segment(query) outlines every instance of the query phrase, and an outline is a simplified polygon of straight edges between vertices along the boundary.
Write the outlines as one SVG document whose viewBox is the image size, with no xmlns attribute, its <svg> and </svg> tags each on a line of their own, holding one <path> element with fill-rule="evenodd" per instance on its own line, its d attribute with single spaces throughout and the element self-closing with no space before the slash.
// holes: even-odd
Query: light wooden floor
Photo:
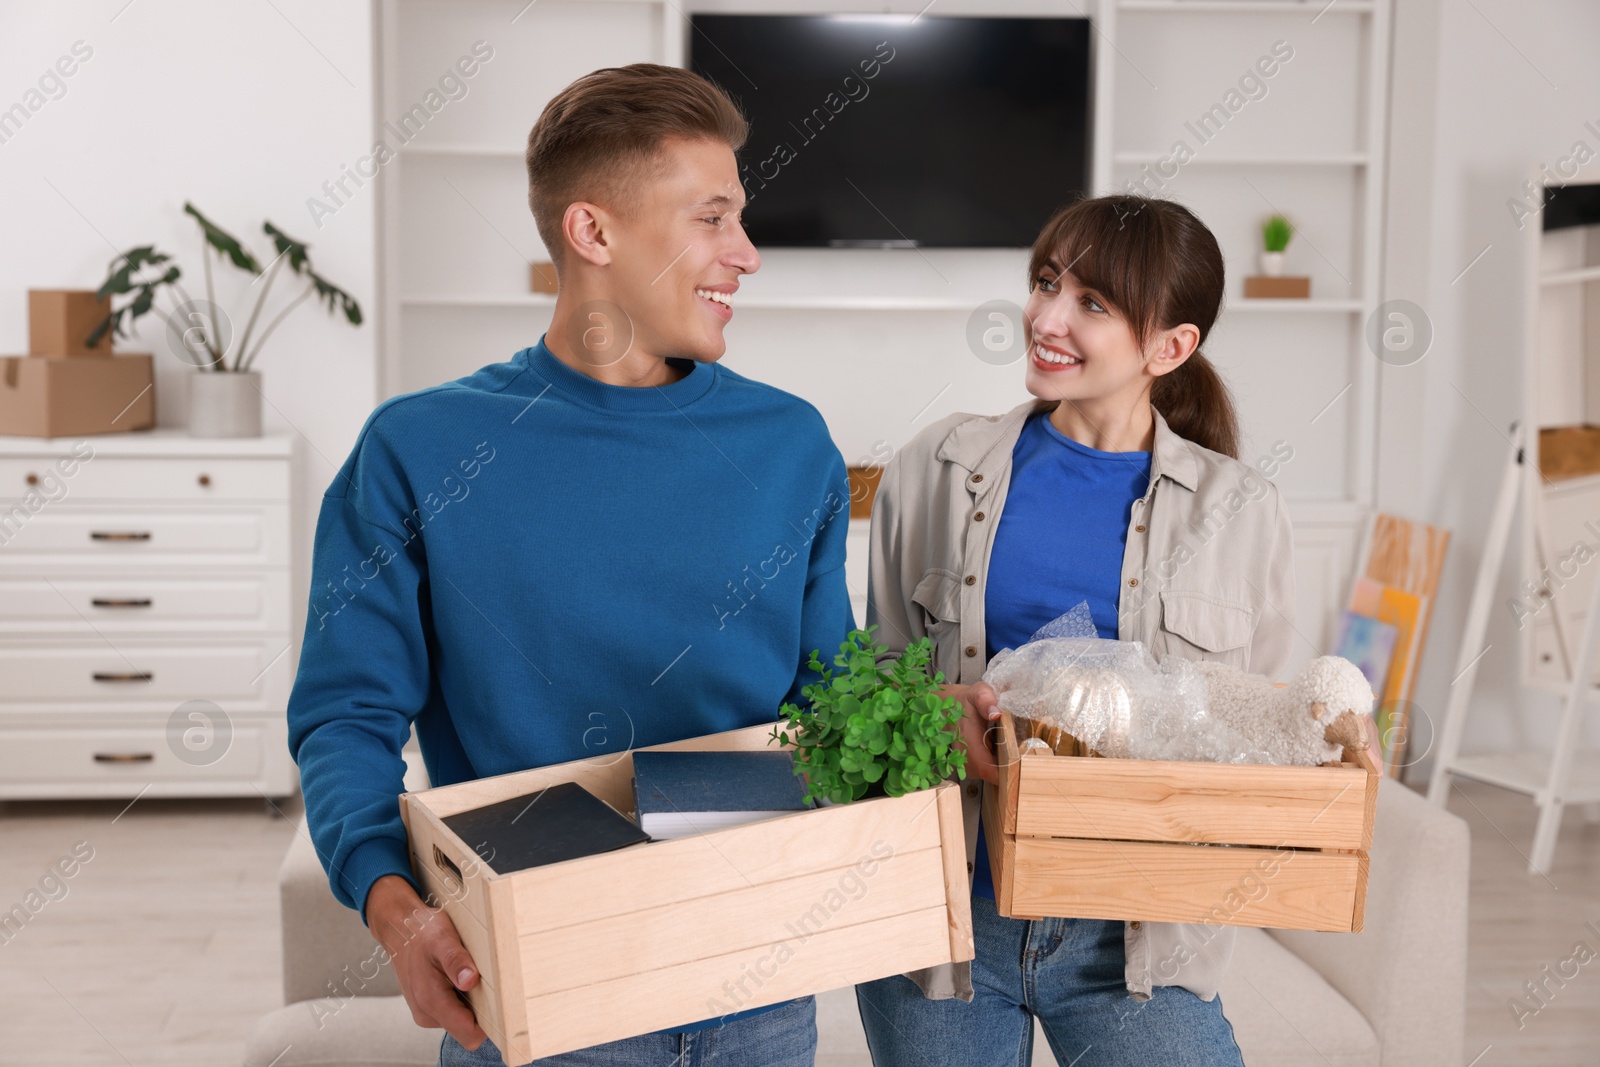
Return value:
<svg viewBox="0 0 1600 1067">
<path fill-rule="evenodd" d="M 240 1062 L 243 1037 L 259 1015 L 279 1005 L 278 914 L 275 877 L 294 822 L 266 818 L 261 800 L 190 802 L 142 799 L 124 812 L 126 802 L 0 803 L 0 911 L 22 902 L 53 864 L 82 840 L 94 849 L 92 857 L 14 938 L 0 945 L 0 1066 L 108 1065 L 229 1067 Z M 1548 964 L 1554 969 L 1581 940 L 1600 953 L 1600 939 L 1584 923 L 1600 924 L 1600 826 L 1569 814 L 1549 879 L 1526 875 L 1524 856 L 1533 831 L 1533 805 L 1508 793 L 1468 783 L 1452 795 L 1450 808 L 1470 822 L 1474 849 L 1468 985 L 1467 1061 L 1477 1067 L 1592 1067 L 1600 1062 L 1600 958 L 1588 964 L 1562 988 L 1520 1030 L 1507 1003 Z"/>
</svg>

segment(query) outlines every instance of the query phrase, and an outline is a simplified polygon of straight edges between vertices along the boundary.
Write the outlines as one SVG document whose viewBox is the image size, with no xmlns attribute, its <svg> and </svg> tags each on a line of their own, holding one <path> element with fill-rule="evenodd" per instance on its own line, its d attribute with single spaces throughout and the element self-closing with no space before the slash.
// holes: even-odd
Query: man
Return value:
<svg viewBox="0 0 1600 1067">
<path fill-rule="evenodd" d="M 805 665 L 812 648 L 831 652 L 854 626 L 843 575 L 849 492 L 843 462 L 816 410 L 801 400 L 717 366 L 740 277 L 760 266 L 739 219 L 745 199 L 734 163 L 747 123 L 720 89 L 682 69 L 640 64 L 581 77 L 549 103 L 528 138 L 529 204 L 559 276 L 552 326 L 540 343 L 455 382 L 390 399 L 375 409 L 322 502 L 314 551 L 312 596 L 300 669 L 289 707 L 290 747 L 300 767 L 310 829 L 338 899 L 357 910 L 390 956 L 416 1023 L 445 1029 L 441 1065 L 502 1062 L 456 991 L 474 988 L 480 975 L 446 915 L 425 905 L 412 878 L 397 798 L 403 787 L 401 750 L 414 723 L 432 783 L 441 785 L 766 722 L 814 676 Z M 718 1064 L 811 1064 L 815 1043 L 814 1003 L 808 998 L 602 1046 L 607 1062 L 690 1066 L 715 1050 Z M 576 1053 L 539 1064 L 594 1063 Z M 595 1011 L 627 1012 L 625 1004 L 595 1004 Z"/>
</svg>

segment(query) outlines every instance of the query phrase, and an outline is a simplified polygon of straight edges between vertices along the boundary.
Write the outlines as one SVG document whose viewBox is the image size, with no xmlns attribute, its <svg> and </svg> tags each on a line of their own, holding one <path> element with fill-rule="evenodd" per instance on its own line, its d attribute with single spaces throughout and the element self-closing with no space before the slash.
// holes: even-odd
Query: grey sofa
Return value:
<svg viewBox="0 0 1600 1067">
<path fill-rule="evenodd" d="M 1248 1067 L 1460 1067 L 1463 1051 L 1469 838 L 1465 824 L 1394 781 L 1384 780 L 1380 790 L 1364 929 L 1358 936 L 1243 929 L 1221 995 Z M 358 916 L 335 901 L 302 823 L 280 869 L 284 1006 L 261 1019 L 248 1037 L 244 1067 L 432 1067 L 443 1031 L 416 1027 L 389 968 L 377 966 L 376 946 Z M 838 1067 L 868 1063 L 851 989 L 819 995 L 819 1065 Z M 1043 1040 L 1036 1042 L 1035 1064 L 1052 1063 Z M 414 765 L 409 787 L 421 787 L 421 773 Z"/>
</svg>

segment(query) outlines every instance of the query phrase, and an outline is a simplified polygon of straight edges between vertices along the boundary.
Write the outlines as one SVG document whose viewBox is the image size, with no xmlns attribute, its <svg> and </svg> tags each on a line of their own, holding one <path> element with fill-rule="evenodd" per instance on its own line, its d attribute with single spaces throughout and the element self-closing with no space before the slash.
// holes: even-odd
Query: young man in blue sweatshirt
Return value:
<svg viewBox="0 0 1600 1067">
<path fill-rule="evenodd" d="M 681 69 L 639 64 L 581 77 L 549 103 L 528 138 L 529 203 L 561 282 L 551 325 L 541 342 L 455 382 L 387 400 L 372 413 L 324 498 L 317 528 L 307 632 L 288 712 L 291 750 L 301 770 L 309 827 L 337 898 L 358 911 L 390 956 L 416 1023 L 443 1028 L 442 1067 L 502 1062 L 457 991 L 474 988 L 480 975 L 448 918 L 419 899 L 399 812 L 404 745 L 414 723 L 431 781 L 437 786 L 772 721 L 785 700 L 799 700 L 811 649 L 834 650 L 854 625 L 843 574 L 849 493 L 843 461 L 811 405 L 718 366 L 738 280 L 760 264 L 739 220 L 744 201 L 734 155 L 747 133 L 744 118 L 719 88 Z M 815 1046 L 814 1005 L 811 997 L 537 1062 L 689 1065 L 811 1065 Z M 627 1013 L 627 1004 L 595 1004 L 595 1011 Z"/>
</svg>

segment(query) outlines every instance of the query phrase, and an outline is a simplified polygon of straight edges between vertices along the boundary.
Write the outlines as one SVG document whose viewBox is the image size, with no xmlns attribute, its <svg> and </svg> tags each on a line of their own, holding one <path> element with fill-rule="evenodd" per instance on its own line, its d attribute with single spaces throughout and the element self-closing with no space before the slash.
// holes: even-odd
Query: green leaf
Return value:
<svg viewBox="0 0 1600 1067">
<path fill-rule="evenodd" d="M 185 202 L 184 211 L 195 219 L 200 226 L 205 240 L 218 254 L 227 257 L 235 266 L 257 275 L 261 274 L 262 268 L 252 255 L 242 246 L 238 240 L 213 223 L 202 214 L 190 202 Z"/>
</svg>

